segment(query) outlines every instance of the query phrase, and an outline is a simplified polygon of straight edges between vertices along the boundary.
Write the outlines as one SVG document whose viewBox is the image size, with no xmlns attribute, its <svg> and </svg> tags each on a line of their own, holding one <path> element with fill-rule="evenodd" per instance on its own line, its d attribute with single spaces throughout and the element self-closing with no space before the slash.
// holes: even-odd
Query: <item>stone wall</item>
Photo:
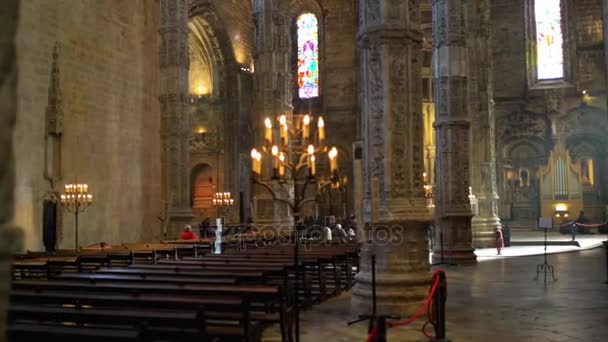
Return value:
<svg viewBox="0 0 608 342">
<path fill-rule="evenodd" d="M 160 213 L 160 108 L 158 98 L 159 91 L 158 32 L 160 11 L 158 0 L 126 0 L 106 1 L 84 0 L 22 0 L 19 27 L 17 37 L 18 71 L 18 119 L 15 137 L 15 152 L 17 161 L 16 222 L 26 231 L 26 249 L 42 249 L 42 198 L 50 186 L 43 178 L 45 135 L 45 117 L 53 46 L 57 43 L 60 48 L 58 60 L 64 115 L 62 181 L 57 187 L 61 190 L 64 183 L 76 182 L 87 183 L 94 198 L 94 205 L 80 216 L 80 245 L 86 245 L 104 241 L 109 243 L 150 241 L 158 237 L 159 223 L 156 218 Z M 60 248 L 73 248 L 74 217 L 66 214 L 63 218 L 63 228 Z"/>
</svg>

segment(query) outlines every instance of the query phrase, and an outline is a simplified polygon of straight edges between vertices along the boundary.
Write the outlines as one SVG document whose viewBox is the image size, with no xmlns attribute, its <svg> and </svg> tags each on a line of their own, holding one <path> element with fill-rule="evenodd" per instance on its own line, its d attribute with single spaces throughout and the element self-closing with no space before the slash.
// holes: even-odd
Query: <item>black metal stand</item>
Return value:
<svg viewBox="0 0 608 342">
<path fill-rule="evenodd" d="M 608 284 L 608 239 L 607 241 L 603 241 L 604 249 L 605 247 L 606 257 L 606 282 L 604 283 Z"/>
<path fill-rule="evenodd" d="M 299 335 L 300 321 L 299 292 L 299 235 L 299 229 L 297 220 L 297 216 L 294 215 L 294 259 L 295 285 L 294 312 L 295 328 L 295 342 L 299 342 L 300 334 Z"/>
<path fill-rule="evenodd" d="M 372 342 L 386 342 L 386 319 L 400 319 L 400 316 L 382 315 L 378 315 L 377 312 L 376 287 L 376 276 L 375 272 L 376 258 L 375 254 L 371 254 L 371 259 L 372 287 L 372 313 L 370 314 L 359 315 L 359 318 L 353 321 L 348 322 L 348 325 L 356 324 L 357 323 L 368 320 L 368 335 L 376 326 L 378 330 Z"/>
<path fill-rule="evenodd" d="M 544 263 L 542 264 L 537 264 L 536 272 L 536 276 L 533 280 L 537 280 L 539 279 L 539 275 L 541 272 L 544 273 L 544 282 L 546 285 L 547 281 L 547 273 L 551 272 L 551 276 L 553 280 L 553 281 L 557 281 L 557 279 L 554 274 L 554 268 L 552 265 L 548 264 L 547 255 L 547 232 L 548 228 L 543 228 L 545 233 L 544 234 Z"/>
<path fill-rule="evenodd" d="M 456 264 L 448 263 L 447 264 L 444 260 L 444 246 L 443 235 L 443 231 L 444 230 L 440 231 L 440 262 L 431 264 L 431 266 L 437 266 L 441 265 L 452 266 L 457 266 Z"/>
<path fill-rule="evenodd" d="M 439 282 L 437 287 L 435 293 L 433 300 L 433 324 L 435 332 L 435 337 L 429 341 L 433 342 L 449 342 L 450 340 L 446 338 L 446 317 L 445 312 L 447 296 L 447 285 L 446 278 L 444 273 L 439 273 Z"/>
</svg>

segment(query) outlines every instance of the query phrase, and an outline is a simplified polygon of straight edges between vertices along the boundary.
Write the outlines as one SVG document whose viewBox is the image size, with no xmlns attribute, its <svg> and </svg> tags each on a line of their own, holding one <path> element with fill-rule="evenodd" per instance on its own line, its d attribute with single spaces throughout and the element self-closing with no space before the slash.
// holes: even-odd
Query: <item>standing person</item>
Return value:
<svg viewBox="0 0 608 342">
<path fill-rule="evenodd" d="M 183 240 L 197 240 L 199 239 L 198 235 L 193 232 L 192 233 L 192 228 L 190 225 L 186 225 L 184 230 L 181 234 L 180 238 Z"/>
<path fill-rule="evenodd" d="M 501 255 L 501 251 L 504 247 L 504 238 L 503 234 L 502 229 L 499 225 L 497 228 L 496 226 L 495 239 L 496 241 L 497 255 Z"/>
</svg>

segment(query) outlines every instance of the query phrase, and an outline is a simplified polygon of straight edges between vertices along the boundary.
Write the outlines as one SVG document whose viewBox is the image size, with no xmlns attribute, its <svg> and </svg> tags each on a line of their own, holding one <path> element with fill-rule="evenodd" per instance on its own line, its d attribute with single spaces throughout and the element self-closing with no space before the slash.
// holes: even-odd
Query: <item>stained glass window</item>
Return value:
<svg viewBox="0 0 608 342">
<path fill-rule="evenodd" d="M 564 77 L 563 42 L 561 23 L 561 0 L 536 0 L 534 10 L 535 10 L 537 49 L 537 75 L 539 80 L 548 79 L 558 79 Z"/>
<path fill-rule="evenodd" d="M 297 72 L 299 98 L 313 98 L 319 96 L 319 60 L 318 37 L 318 21 L 316 16 L 311 13 L 306 13 L 299 16 L 297 20 L 298 61 Z"/>
</svg>

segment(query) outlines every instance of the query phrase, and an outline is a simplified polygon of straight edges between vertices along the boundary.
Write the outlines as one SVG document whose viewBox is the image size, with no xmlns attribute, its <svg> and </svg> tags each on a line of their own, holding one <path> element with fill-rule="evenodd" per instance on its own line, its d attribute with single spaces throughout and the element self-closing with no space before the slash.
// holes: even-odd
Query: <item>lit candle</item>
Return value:
<svg viewBox="0 0 608 342">
<path fill-rule="evenodd" d="M 257 174 L 261 175 L 262 169 L 262 156 L 260 152 L 257 152 L 256 155 L 256 162 L 257 160 L 256 166 Z"/>
<path fill-rule="evenodd" d="M 88 185 L 86 184 L 84 184 L 83 187 L 84 192 L 88 192 Z"/>
<path fill-rule="evenodd" d="M 264 122 L 265 122 L 265 140 L 270 144 L 272 144 L 272 123 L 270 119 L 268 118 L 266 118 Z"/>
<path fill-rule="evenodd" d="M 276 176 L 278 171 L 279 163 L 279 150 L 277 146 L 275 145 L 274 145 L 271 150 L 271 152 L 274 158 L 273 175 Z"/>
<path fill-rule="evenodd" d="M 90 194 L 88 194 L 87 197 L 88 203 L 92 203 L 93 196 Z"/>
<path fill-rule="evenodd" d="M 287 145 L 288 143 L 288 128 L 287 124 L 283 124 L 281 127 L 280 132 L 281 143 L 284 145 Z"/>
<path fill-rule="evenodd" d="M 279 175 L 280 177 L 284 177 L 285 175 L 285 165 L 284 167 L 285 160 L 285 156 L 283 152 L 282 151 L 279 155 L 279 161 L 280 159 L 279 168 Z"/>
<path fill-rule="evenodd" d="M 64 203 L 65 203 L 66 199 L 66 196 L 62 194 L 60 197 L 61 197 L 61 202 Z"/>
<path fill-rule="evenodd" d="M 330 171 L 332 175 L 337 171 L 337 158 L 338 152 L 336 148 L 337 147 L 332 147 L 328 154 L 330 161 Z"/>
<path fill-rule="evenodd" d="M 303 139 L 308 139 L 309 137 L 310 129 L 309 131 L 310 125 L 310 121 L 311 119 L 309 115 L 308 114 L 304 116 L 303 121 Z"/>
<path fill-rule="evenodd" d="M 257 153 L 258 153 L 256 149 L 255 148 L 251 151 L 252 164 L 251 165 L 252 171 L 255 175 L 257 172 Z"/>
<path fill-rule="evenodd" d="M 325 138 L 325 132 L 324 127 L 325 127 L 323 118 L 321 117 L 319 117 L 318 122 L 318 133 L 319 145 L 320 143 L 321 145 Z"/>
<path fill-rule="evenodd" d="M 314 176 L 316 173 L 316 159 L 314 155 L 312 155 L 310 159 L 311 162 L 310 169 L 311 176 Z"/>
<path fill-rule="evenodd" d="M 282 126 L 286 125 L 286 117 L 285 115 L 281 115 L 279 118 L 280 125 Z"/>
</svg>

